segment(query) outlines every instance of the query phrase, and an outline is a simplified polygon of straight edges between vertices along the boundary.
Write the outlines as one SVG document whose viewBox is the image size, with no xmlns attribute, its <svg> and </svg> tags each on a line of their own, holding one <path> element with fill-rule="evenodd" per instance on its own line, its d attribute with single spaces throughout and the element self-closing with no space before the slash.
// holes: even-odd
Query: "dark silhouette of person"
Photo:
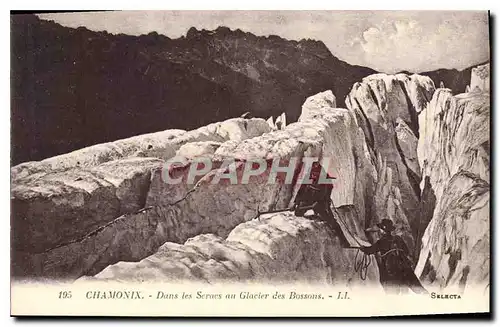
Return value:
<svg viewBox="0 0 500 327">
<path fill-rule="evenodd" d="M 387 293 L 398 294 L 405 293 L 410 289 L 414 292 L 420 294 L 429 294 L 423 286 L 413 271 L 409 255 L 409 250 L 403 239 L 400 236 L 392 234 L 395 229 L 393 222 L 388 219 L 384 219 L 376 225 L 384 234 L 376 243 L 369 247 L 361 247 L 361 251 L 368 254 L 380 253 L 380 258 L 376 261 L 379 263 L 380 281 L 384 289 Z"/>
<path fill-rule="evenodd" d="M 240 117 L 240 118 L 249 119 L 253 118 L 253 116 L 250 112 L 247 112 L 243 113 Z"/>
<path fill-rule="evenodd" d="M 326 223 L 330 228 L 340 239 L 342 246 L 346 247 L 350 246 L 343 233 L 340 226 L 335 218 L 330 206 L 332 205 L 331 194 L 334 186 L 330 183 L 319 183 L 321 173 L 323 169 L 319 163 L 314 163 L 311 169 L 310 178 L 313 183 L 307 184 L 303 183 L 297 193 L 294 203 L 293 209 L 296 216 L 301 217 L 311 208 L 314 212 L 315 216 Z M 335 179 L 327 174 L 326 173 L 327 178 Z"/>
</svg>

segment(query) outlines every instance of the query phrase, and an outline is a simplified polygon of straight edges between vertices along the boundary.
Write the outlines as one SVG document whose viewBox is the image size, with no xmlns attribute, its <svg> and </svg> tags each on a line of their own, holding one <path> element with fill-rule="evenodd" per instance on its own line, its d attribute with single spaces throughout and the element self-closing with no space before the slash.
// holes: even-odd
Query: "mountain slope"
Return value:
<svg viewBox="0 0 500 327">
<path fill-rule="evenodd" d="M 247 111 L 264 118 L 286 112 L 290 120 L 296 120 L 300 112 L 300 106 L 307 96 L 330 88 L 338 98 L 344 98 L 355 81 L 374 72 L 368 68 L 350 65 L 334 57 L 323 43 L 311 40 L 289 41 L 276 36 L 258 37 L 253 34 L 221 27 L 213 31 L 190 29 L 185 37 L 173 39 L 154 33 L 140 36 L 114 35 L 104 32 L 94 32 L 83 28 L 73 29 L 29 15 L 12 15 L 11 19 L 12 147 L 12 164 L 45 158 L 94 144 L 171 128 L 191 129 L 240 115 Z"/>
<path fill-rule="evenodd" d="M 466 87 L 470 84 L 471 78 L 471 72 L 473 68 L 479 65 L 483 65 L 485 63 L 480 63 L 480 64 L 469 67 L 460 71 L 456 69 L 438 69 L 438 70 L 419 73 L 419 75 L 427 76 L 431 78 L 436 86 L 438 88 L 443 81 L 444 87 L 448 88 L 455 94 L 463 93 L 466 92 Z"/>
</svg>

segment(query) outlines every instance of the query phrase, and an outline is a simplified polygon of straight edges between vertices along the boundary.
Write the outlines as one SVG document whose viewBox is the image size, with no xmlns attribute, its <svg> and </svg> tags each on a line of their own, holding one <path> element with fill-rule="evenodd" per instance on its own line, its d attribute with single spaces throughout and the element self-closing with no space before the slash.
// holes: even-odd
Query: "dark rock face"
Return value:
<svg viewBox="0 0 500 327">
<path fill-rule="evenodd" d="M 466 68 L 462 70 L 452 69 L 444 69 L 446 68 L 438 69 L 433 71 L 419 72 L 416 74 L 423 76 L 430 77 L 436 87 L 437 88 L 446 88 L 450 90 L 453 94 L 458 94 L 462 93 L 467 92 L 467 86 L 469 86 L 471 82 L 472 70 L 479 65 L 483 65 L 488 62 L 484 62 Z M 411 75 L 412 73 L 407 71 L 403 71 L 399 73 Z"/>
<path fill-rule="evenodd" d="M 466 92 L 466 87 L 470 84 L 471 78 L 471 70 L 478 65 L 474 65 L 460 71 L 456 69 L 440 69 L 433 71 L 419 73 L 419 75 L 427 76 L 431 78 L 436 86 L 439 86 L 441 82 L 444 84 L 444 87 L 450 89 L 454 94 L 458 94 Z"/>
<path fill-rule="evenodd" d="M 253 116 L 265 118 L 285 112 L 292 122 L 300 116 L 300 106 L 309 95 L 329 89 L 339 98 L 345 98 L 353 82 L 375 72 L 369 68 L 352 66 L 334 57 L 322 42 L 310 40 L 288 41 L 277 36 L 259 37 L 252 34 L 221 27 L 213 31 L 190 29 L 185 37 L 173 39 L 154 33 L 137 37 L 89 31 L 84 28 L 73 29 L 29 15 L 12 15 L 11 19 L 12 143 L 12 164 L 45 158 L 95 144 L 171 128 L 190 129 L 250 112 Z"/>
</svg>

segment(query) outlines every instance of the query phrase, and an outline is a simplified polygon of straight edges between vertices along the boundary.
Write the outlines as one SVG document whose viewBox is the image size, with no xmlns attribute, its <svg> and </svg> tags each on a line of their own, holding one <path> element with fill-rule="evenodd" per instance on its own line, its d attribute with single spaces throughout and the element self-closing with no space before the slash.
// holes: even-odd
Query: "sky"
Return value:
<svg viewBox="0 0 500 327">
<path fill-rule="evenodd" d="M 415 72 L 420 72 L 444 68 L 462 69 L 489 60 L 489 39 L 488 14 L 484 11 L 283 11 L 192 11 L 128 11 L 43 14 L 40 18 L 53 20 L 65 26 L 74 27 L 84 26 L 91 30 L 136 35 L 146 34 L 154 31 L 172 38 L 177 38 L 185 34 L 190 27 L 212 30 L 220 26 L 224 26 L 266 36 L 272 34 L 292 40 L 307 38 L 323 41 L 335 56 L 351 64 L 366 66 L 382 72 L 392 73 L 404 70 Z"/>
</svg>

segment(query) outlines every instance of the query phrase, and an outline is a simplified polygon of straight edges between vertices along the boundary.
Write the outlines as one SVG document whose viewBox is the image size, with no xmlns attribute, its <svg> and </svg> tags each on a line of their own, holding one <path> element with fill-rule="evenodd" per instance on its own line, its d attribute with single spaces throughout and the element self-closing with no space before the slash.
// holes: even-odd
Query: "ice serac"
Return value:
<svg viewBox="0 0 500 327">
<path fill-rule="evenodd" d="M 11 174 L 12 180 L 37 173 L 51 172 L 55 170 L 63 170 L 75 167 L 92 167 L 108 161 L 131 157 L 153 157 L 166 160 L 174 156 L 179 148 L 187 143 L 204 141 L 223 142 L 230 139 L 239 140 L 259 135 L 270 130 L 268 124 L 262 119 L 254 118 L 249 120 L 236 118 L 214 123 L 191 131 L 175 130 L 168 130 L 160 132 L 141 135 L 108 143 L 99 144 L 36 162 L 28 162 L 20 164 L 11 168 Z"/>
<path fill-rule="evenodd" d="M 421 178 L 421 173 L 419 164 L 417 156 L 418 138 L 414 135 L 411 129 L 402 119 L 398 118 L 396 121 L 395 131 L 397 140 L 398 149 L 400 150 L 405 161 L 405 163 L 410 172 L 419 179 Z"/>
<path fill-rule="evenodd" d="M 212 155 L 218 148 L 223 143 L 219 142 L 214 142 L 207 141 L 203 142 L 194 142 L 188 143 L 180 147 L 176 152 L 176 156 L 188 158 L 192 159 L 193 158 L 200 157 L 206 155 Z"/>
<path fill-rule="evenodd" d="M 397 75 L 374 74 L 364 78 L 361 82 L 355 84 L 346 99 L 346 106 L 354 113 L 359 124 L 363 129 L 372 157 L 383 163 L 386 170 L 389 174 L 385 181 L 390 182 L 392 186 L 385 185 L 382 189 L 387 190 L 387 196 L 390 201 L 388 207 L 402 207 L 403 212 L 399 214 L 396 222 L 402 230 L 411 231 L 406 237 L 415 241 L 419 238 L 418 232 L 419 226 L 419 195 L 420 169 L 416 152 L 416 143 L 419 136 L 418 116 L 430 100 L 435 89 L 434 84 L 430 78 L 418 75 L 397 74 Z M 381 214 L 387 209 L 383 206 L 375 209 Z M 375 203 L 384 203 L 375 194 Z M 386 217 L 378 215 L 378 220 Z M 390 215 L 386 218 L 394 219 Z M 403 206 L 399 205 L 402 200 Z"/>
<path fill-rule="evenodd" d="M 150 156 L 154 157 L 156 153 L 175 153 L 175 149 L 171 149 L 173 140 L 178 138 L 186 132 L 182 130 L 168 130 L 160 132 L 141 135 L 112 142 L 99 144 L 71 152 L 42 160 L 22 163 L 11 168 L 11 177 L 13 180 L 36 174 L 40 174 L 77 167 L 89 167 L 96 166 L 105 162 L 133 156 Z"/>
<path fill-rule="evenodd" d="M 36 174 L 17 181 L 12 188 L 13 236 L 13 249 L 38 253 L 46 251 L 68 241 L 79 238 L 101 226 L 124 214 L 136 211 L 144 207 L 151 177 L 151 169 L 161 166 L 162 161 L 155 158 L 130 158 L 117 161 L 112 161 L 92 168 L 75 168 L 63 171 L 58 171 L 40 176 Z"/>
<path fill-rule="evenodd" d="M 305 102 L 302 106 L 302 111 L 298 121 L 314 118 L 316 114 L 321 114 L 323 111 L 332 109 L 337 108 L 336 102 L 336 98 L 331 90 L 325 91 L 312 96 L 308 97 Z"/>
<path fill-rule="evenodd" d="M 162 169 L 157 169 L 153 175 L 146 205 L 160 205 L 165 208 L 163 214 L 165 218 L 185 227 L 179 230 L 192 230 L 192 233 L 177 237 L 176 242 L 183 242 L 189 237 L 205 231 L 225 237 L 235 225 L 256 218 L 258 210 L 262 211 L 288 208 L 296 190 L 295 182 L 292 177 L 291 183 L 287 184 L 284 179 L 270 178 L 270 169 L 250 179 L 248 183 L 242 183 L 242 172 L 246 167 L 245 162 L 255 159 L 264 159 L 270 162 L 275 159 L 281 160 L 280 165 L 285 165 L 296 159 L 299 164 L 304 156 L 328 157 L 332 159 L 329 168 L 331 175 L 337 178 L 332 198 L 336 206 L 348 205 L 362 206 L 364 202 L 361 198 L 364 190 L 360 185 L 356 185 L 356 165 L 369 167 L 363 147 L 364 140 L 351 114 L 346 109 L 337 109 L 318 118 L 288 125 L 284 130 L 275 131 L 242 141 L 228 141 L 221 145 L 215 152 L 211 160 L 216 169 L 203 173 L 198 180 L 189 185 L 185 183 L 173 185 L 164 182 Z M 222 176 L 229 168 L 220 168 L 225 161 L 237 163 L 234 168 L 238 175 L 238 180 L 232 183 Z M 177 177 L 185 178 L 191 166 L 187 163 Z M 360 177 L 366 173 L 365 180 L 370 181 L 370 175 L 375 172 L 368 170 L 359 172 Z M 361 216 L 359 225 L 365 216 Z M 364 207 L 360 212 L 365 213 Z"/>
<path fill-rule="evenodd" d="M 490 91 L 490 64 L 488 63 L 483 65 L 472 68 L 471 74 L 470 91 Z"/>
<path fill-rule="evenodd" d="M 234 119 L 210 125 L 194 131 L 183 133 L 177 137 L 164 139 L 139 136 L 132 147 L 137 150 L 137 145 L 143 146 L 148 139 L 153 148 L 146 146 L 141 156 L 124 151 L 118 144 L 130 144 L 123 141 L 86 151 L 48 159 L 41 170 L 25 170 L 12 181 L 11 201 L 12 205 L 13 275 L 19 276 L 54 277 L 74 278 L 89 272 L 94 273 L 119 259 L 137 260 L 149 254 L 166 241 L 183 239 L 204 232 L 206 224 L 190 221 L 196 228 L 178 227 L 175 222 L 161 220 L 164 215 L 162 205 L 176 199 L 163 199 L 157 203 L 151 189 L 155 174 L 163 169 L 166 159 L 173 157 L 178 149 L 192 141 L 207 140 L 216 140 L 223 142 L 234 138 L 237 142 L 266 132 L 271 129 L 263 119 Z M 108 149 L 114 149 L 121 159 L 102 162 L 92 161 L 95 157 L 110 159 Z M 227 229 L 236 226 L 239 222 L 221 222 Z M 212 232 L 218 229 L 218 222 L 213 222 L 214 228 L 205 231 Z M 76 160 L 85 164 L 73 166 Z"/>
<path fill-rule="evenodd" d="M 275 129 L 274 119 L 273 121 L 273 116 L 272 116 L 270 117 L 269 117 L 266 121 L 270 127 L 272 131 L 273 130 Z"/>
<path fill-rule="evenodd" d="M 431 288 L 461 292 L 482 287 L 488 292 L 490 264 L 489 250 L 490 246 L 489 234 L 490 228 L 489 206 L 490 202 L 490 97 L 487 92 L 477 92 L 465 93 L 454 96 L 446 89 L 439 89 L 435 93 L 429 105 L 420 115 L 420 136 L 418 148 L 418 157 L 423 170 L 422 182 L 423 200 L 430 204 L 434 203 L 434 211 L 430 213 L 432 218 L 423 236 L 419 260 L 416 270 L 417 275 Z"/>
<path fill-rule="evenodd" d="M 360 275 L 349 271 L 345 268 L 353 265 L 357 249 L 343 249 L 336 238 L 331 236 L 321 223 L 305 218 L 294 217 L 290 212 L 272 215 L 260 221 L 254 220 L 238 225 L 225 239 L 213 234 L 202 234 L 188 240 L 183 244 L 167 242 L 154 254 L 137 263 L 121 262 L 106 268 L 94 277 L 99 280 L 130 281 L 160 280 L 164 282 L 176 282 L 188 280 L 210 282 L 208 283 L 227 282 L 284 283 L 299 281 L 303 283 L 344 285 L 346 287 L 375 282 L 378 280 L 378 272 L 375 265 L 371 265 L 367 272 L 366 281 L 362 280 Z"/>
<path fill-rule="evenodd" d="M 352 205 L 358 208 L 360 222 L 364 222 L 365 212 L 365 192 L 370 192 L 376 172 L 367 147 L 362 131 L 356 123 L 354 117 L 348 110 L 339 108 L 334 109 L 330 108 L 317 115 L 313 118 L 290 124 L 285 130 L 272 132 L 240 143 L 232 142 L 227 142 L 216 151 L 216 155 L 220 156 L 221 160 L 228 157 L 243 160 L 258 158 L 290 160 L 295 157 L 299 162 L 304 157 L 316 157 L 321 160 L 325 159 L 329 162 L 328 169 L 329 175 L 335 177 L 332 199 L 335 206 Z M 280 185 L 278 190 L 266 197 L 269 201 L 262 204 L 261 210 L 287 207 L 296 187 L 292 185 Z"/>
<path fill-rule="evenodd" d="M 306 280 L 344 285 L 360 282 L 359 272 L 354 269 L 357 250 L 342 248 L 339 241 L 341 236 L 329 231 L 325 223 L 306 218 L 295 217 L 292 213 L 263 214 L 260 221 L 256 219 L 258 210 L 263 211 L 288 208 L 293 201 L 297 187 L 294 173 L 291 186 L 283 183 L 283 179 L 277 179 L 277 183 L 269 184 L 269 172 L 254 177 L 247 183 L 213 182 L 230 168 L 219 166 L 209 172 L 202 174 L 192 187 L 184 185 L 168 185 L 161 182 L 161 171 L 154 173 L 146 205 L 161 204 L 161 221 L 169 221 L 177 233 L 154 254 L 138 262 L 120 262 L 107 268 L 95 276 L 96 279 L 138 280 L 173 280 L 222 281 L 257 280 L 274 282 L 279 279 L 290 280 Z M 225 142 L 217 149 L 212 158 L 213 163 L 221 163 L 230 159 L 236 162 L 234 168 L 239 178 L 246 163 L 254 159 L 279 160 L 282 166 L 296 158 L 300 161 L 304 157 L 330 158 L 328 172 L 336 178 L 331 198 L 335 207 L 336 217 L 350 240 L 356 244 L 368 245 L 364 230 L 372 216 L 373 203 L 371 197 L 377 184 L 378 164 L 370 155 L 363 132 L 351 112 L 345 109 L 331 108 L 318 112 L 315 117 L 291 124 L 282 129 L 239 142 L 231 141 Z M 378 269 L 374 261 L 369 269 L 366 283 L 378 283 Z M 173 177 L 185 177 L 189 164 L 175 172 Z M 166 199 L 176 200 L 167 204 Z"/>
<path fill-rule="evenodd" d="M 275 126 L 277 130 L 281 130 L 285 128 L 287 124 L 287 121 L 285 112 L 282 113 L 282 114 L 278 116 L 275 122 Z"/>
</svg>

